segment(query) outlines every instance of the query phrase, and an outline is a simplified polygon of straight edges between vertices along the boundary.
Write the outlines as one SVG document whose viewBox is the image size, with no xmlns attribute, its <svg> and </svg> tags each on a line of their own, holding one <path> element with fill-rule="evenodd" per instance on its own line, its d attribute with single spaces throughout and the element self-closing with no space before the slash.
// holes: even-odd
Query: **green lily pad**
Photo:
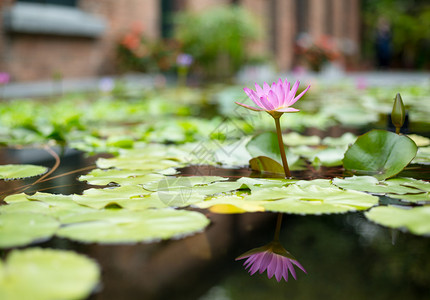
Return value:
<svg viewBox="0 0 430 300">
<path fill-rule="evenodd" d="M 319 144 L 321 140 L 322 139 L 318 136 L 305 136 L 300 134 L 296 132 L 292 132 L 287 134 L 283 134 L 283 137 L 284 143 L 290 146 L 297 146 L 304 145 L 315 146 Z"/>
<path fill-rule="evenodd" d="M 168 209 L 162 209 L 138 211 L 132 212 L 119 209 L 109 209 L 71 217 L 62 221 L 68 225 L 60 228 L 57 232 L 58 236 L 84 242 L 111 243 L 126 243 L 149 242 L 162 239 L 177 238 L 187 236 L 202 231 L 209 224 L 209 220 L 201 213 L 191 211 Z"/>
<path fill-rule="evenodd" d="M 143 196 L 153 193 L 138 186 L 134 186 L 126 185 L 114 188 L 94 189 L 86 189 L 82 195 L 73 195 L 72 197 L 73 201 L 81 205 L 84 205 L 96 209 L 101 209 L 109 205 L 118 205 L 125 208 L 129 208 L 134 210 L 139 209 L 139 207 L 143 208 L 147 207 L 142 203 L 140 203 Z"/>
<path fill-rule="evenodd" d="M 429 146 L 430 144 L 430 138 L 429 138 L 422 136 L 414 134 L 408 134 L 408 137 L 412 139 L 418 147 L 420 147 Z"/>
<path fill-rule="evenodd" d="M 134 185 L 141 184 L 153 181 L 157 181 L 163 178 L 164 176 L 160 174 L 152 173 L 148 173 L 148 171 L 136 170 L 126 170 L 110 169 L 106 170 L 98 169 L 94 169 L 89 173 L 85 175 L 80 176 L 79 179 L 81 181 L 85 181 L 89 184 L 96 185 L 107 185 L 111 183 L 115 183 L 119 185 Z"/>
<path fill-rule="evenodd" d="M 258 178 L 242 177 L 236 181 L 240 183 L 248 188 L 252 191 L 272 187 L 280 187 L 297 182 L 297 180 L 295 179 L 273 178 Z"/>
<path fill-rule="evenodd" d="M 358 137 L 353 134 L 348 132 L 346 133 L 345 133 L 340 137 L 334 138 L 336 137 L 325 137 L 322 141 L 321 143 L 328 146 L 335 147 L 349 146 L 355 142 L 357 138 Z"/>
<path fill-rule="evenodd" d="M 100 271 L 98 265 L 92 260 L 82 255 L 77 254 L 71 251 L 49 249 L 32 248 L 23 250 L 15 250 L 10 253 L 4 263 L 0 260 L 0 299 L 14 300 L 31 299 L 37 300 L 48 299 L 59 299 L 70 300 L 87 298 L 95 288 L 100 280 Z"/>
<path fill-rule="evenodd" d="M 19 212 L 14 213 L 2 213 L 0 216 L 0 248 L 8 248 L 22 246 L 37 242 L 44 241 L 52 237 L 61 224 L 58 221 L 52 217 L 46 215 L 33 213 Z"/>
<path fill-rule="evenodd" d="M 417 146 L 411 139 L 405 136 L 382 130 L 373 130 L 357 138 L 359 139 L 346 151 L 343 163 L 345 169 L 350 172 L 356 175 L 371 175 L 381 180 L 394 176 L 404 169 L 412 160 L 415 156 L 417 152 Z"/>
<path fill-rule="evenodd" d="M 426 165 L 430 164 L 430 147 L 419 147 L 417 153 L 416 157 L 412 160 L 412 163 L 417 164 L 422 164 Z"/>
<path fill-rule="evenodd" d="M 0 165 L 0 179 L 9 180 L 26 178 L 41 175 L 47 172 L 48 168 L 41 166 L 25 164 L 10 164 L 6 165 Z"/>
<path fill-rule="evenodd" d="M 259 156 L 253 158 L 249 161 L 251 169 L 262 173 L 283 174 L 285 174 L 283 166 L 279 163 L 271 158 L 266 156 Z"/>
<path fill-rule="evenodd" d="M 365 210 L 377 204 L 379 198 L 368 194 L 356 191 L 348 190 L 345 191 L 335 187 L 325 188 L 317 186 L 310 186 L 303 188 L 293 184 L 285 188 L 285 194 L 281 199 L 278 195 L 276 201 L 268 201 L 262 205 L 266 211 L 282 212 L 286 213 L 303 214 L 317 214 L 342 213 L 350 211 Z"/>
<path fill-rule="evenodd" d="M 279 146 L 276 133 L 271 132 L 267 132 L 255 136 L 247 143 L 246 148 L 253 158 L 250 160 L 251 168 L 255 164 L 254 158 L 257 158 L 257 161 L 260 161 L 264 166 L 269 167 L 274 169 L 271 171 L 266 171 L 264 172 L 277 173 L 279 167 L 272 163 L 268 163 L 266 158 L 258 160 L 259 157 L 267 157 L 275 161 L 281 166 L 281 158 Z M 302 169 L 302 165 L 303 163 L 300 159 L 299 155 L 293 153 L 286 148 L 286 156 L 289 166 L 290 170 L 298 170 Z M 255 170 L 260 170 L 256 169 L 252 168 Z"/>
<path fill-rule="evenodd" d="M 99 168 L 106 169 L 111 168 L 115 168 L 123 170 L 136 170 L 152 172 L 153 171 L 158 171 L 173 167 L 178 167 L 182 166 L 182 163 L 173 160 L 155 157 L 147 156 L 142 157 L 136 156 L 119 156 L 119 157 L 104 159 L 106 158 L 99 158 L 96 163 Z"/>
<path fill-rule="evenodd" d="M 69 216 L 91 212 L 94 210 L 87 206 L 83 206 L 78 204 L 72 200 L 73 195 L 67 195 L 44 193 L 38 192 L 33 195 L 27 195 L 23 193 L 9 196 L 5 198 L 5 202 L 9 204 L 7 205 L 0 206 L 0 212 L 9 213 L 16 213 L 23 212 L 47 215 L 55 218 L 61 221 L 61 219 Z"/>
<path fill-rule="evenodd" d="M 399 199 L 404 202 L 419 203 L 421 203 L 430 202 L 430 192 L 425 192 L 427 193 L 408 194 L 403 195 L 387 194 L 388 197 Z"/>
<path fill-rule="evenodd" d="M 261 212 L 265 210 L 262 205 L 263 201 L 246 201 L 243 197 L 235 195 L 219 195 L 221 196 L 214 197 L 208 200 L 192 205 L 201 209 L 209 209 L 211 212 L 225 214 L 243 213 L 250 212 Z"/>
<path fill-rule="evenodd" d="M 365 214 L 368 219 L 376 223 L 387 227 L 399 229 L 405 229 L 414 234 L 421 235 L 430 235 L 430 206 L 415 207 L 411 208 L 406 208 L 391 206 L 381 206 L 373 208 Z"/>
<path fill-rule="evenodd" d="M 155 182 L 151 182 L 143 185 L 144 188 L 150 191 L 165 191 L 182 190 L 180 189 L 195 187 L 193 186 L 206 185 L 218 181 L 224 181 L 229 179 L 218 176 L 183 176 L 181 177 L 166 177 L 161 180 Z"/>
<path fill-rule="evenodd" d="M 413 187 L 406 186 L 401 184 L 403 182 L 408 182 L 403 180 L 399 181 L 396 179 L 391 179 L 383 181 L 380 181 L 376 178 L 372 176 L 353 176 L 351 177 L 347 177 L 343 179 L 335 178 L 332 180 L 333 184 L 339 187 L 346 189 L 351 189 L 359 191 L 363 191 L 373 193 L 379 193 L 384 194 L 388 193 L 399 194 L 422 193 L 423 191 Z"/>
</svg>

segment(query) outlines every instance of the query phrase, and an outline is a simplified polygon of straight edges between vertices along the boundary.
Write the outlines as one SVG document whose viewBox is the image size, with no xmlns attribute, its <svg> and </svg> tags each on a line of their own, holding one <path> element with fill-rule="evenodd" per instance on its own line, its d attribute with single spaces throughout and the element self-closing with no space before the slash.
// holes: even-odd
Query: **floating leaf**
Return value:
<svg viewBox="0 0 430 300">
<path fill-rule="evenodd" d="M 42 214 L 57 218 L 61 221 L 62 218 L 78 214 L 88 213 L 93 211 L 93 209 L 89 207 L 80 205 L 72 200 L 73 195 L 67 195 L 44 193 L 38 192 L 33 195 L 27 195 L 23 193 L 9 196 L 5 198 L 5 202 L 9 203 L 9 205 L 0 206 L 0 211 L 7 213 L 18 212 L 25 212 Z"/>
<path fill-rule="evenodd" d="M 355 142 L 357 138 L 358 137 L 353 134 L 348 132 L 346 133 L 345 133 L 340 137 L 334 138 L 336 137 L 325 137 L 322 141 L 321 143 L 324 145 L 335 147 L 349 146 Z"/>
<path fill-rule="evenodd" d="M 320 165 L 329 167 L 342 165 L 342 162 L 346 149 L 340 148 L 327 148 L 319 151 L 313 156 L 311 157 L 311 161 L 318 159 Z"/>
<path fill-rule="evenodd" d="M 319 144 L 321 140 L 322 139 L 318 136 L 314 135 L 315 136 L 305 136 L 300 134 L 296 132 L 292 132 L 287 134 L 283 134 L 283 139 L 285 143 L 286 144 L 290 146 L 295 146 L 306 145 L 315 146 Z"/>
<path fill-rule="evenodd" d="M 399 229 L 406 229 L 414 234 L 421 235 L 430 235 L 430 206 L 415 207 L 411 208 L 406 208 L 391 206 L 381 206 L 373 208 L 365 214 L 368 219 L 378 224 L 388 227 Z"/>
<path fill-rule="evenodd" d="M 270 211 L 300 214 L 316 214 L 341 213 L 350 211 L 363 210 L 370 208 L 378 203 L 378 197 L 373 196 L 365 193 L 348 190 L 347 191 L 332 187 L 330 188 L 324 188 L 317 186 L 310 186 L 303 188 L 295 185 L 291 185 L 285 188 L 285 195 L 281 198 L 275 197 L 280 200 L 268 201 L 262 205 L 266 211 Z"/>
<path fill-rule="evenodd" d="M 427 165 L 430 164 L 430 147 L 419 147 L 417 153 L 416 157 L 413 159 L 412 163 L 417 164 L 423 164 Z"/>
<path fill-rule="evenodd" d="M 429 138 L 414 134 L 408 134 L 408 137 L 412 139 L 418 147 L 430 146 L 428 145 L 430 145 L 430 138 Z"/>
<path fill-rule="evenodd" d="M 272 178 L 255 178 L 243 177 L 239 179 L 236 181 L 246 186 L 253 191 L 258 190 L 262 188 L 276 187 L 280 187 L 297 182 L 297 180 L 295 179 Z"/>
<path fill-rule="evenodd" d="M 332 179 L 333 184 L 339 187 L 346 189 L 353 189 L 353 190 L 384 194 L 385 193 L 403 194 L 414 193 L 422 193 L 423 191 L 416 188 L 412 188 L 407 186 L 401 185 L 401 182 L 408 182 L 406 181 L 399 181 L 395 179 L 391 179 L 383 181 L 379 181 L 379 180 L 372 176 L 354 176 L 350 177 L 347 177 L 343 179 L 337 178 Z"/>
<path fill-rule="evenodd" d="M 276 133 L 271 132 L 267 132 L 258 135 L 254 137 L 247 143 L 246 147 L 249 152 L 253 158 L 263 157 L 267 157 L 275 161 L 280 165 L 281 159 L 279 146 Z M 289 164 L 290 170 L 298 170 L 302 168 L 302 163 L 299 156 L 291 152 L 286 149 L 286 157 Z M 274 170 L 278 170 L 277 169 L 272 162 L 271 166 Z M 252 166 L 251 159 L 250 163 L 252 168 Z M 265 161 L 264 164 L 268 164 Z M 270 172 L 269 170 L 264 172 Z M 277 173 L 272 171 L 271 173 Z M 256 170 L 260 169 L 253 169 Z"/>
<path fill-rule="evenodd" d="M 142 184 L 153 181 L 157 181 L 163 178 L 164 176 L 160 174 L 148 173 L 148 171 L 136 170 L 124 170 L 112 169 L 104 170 L 100 169 L 96 169 L 85 175 L 79 177 L 79 181 L 85 181 L 90 184 L 95 185 L 107 185 L 110 183 L 115 183 L 121 185 L 133 185 Z"/>
<path fill-rule="evenodd" d="M 172 167 L 179 167 L 183 165 L 177 161 L 166 159 L 148 156 L 148 157 L 124 156 L 120 157 L 111 158 L 107 159 L 103 158 L 99 158 L 96 163 L 99 168 L 106 169 L 115 167 L 115 168 L 123 170 L 133 170 L 152 171 L 163 170 Z"/>
<path fill-rule="evenodd" d="M 228 179 L 223 177 L 217 176 L 183 176 L 181 177 L 166 177 L 156 182 L 151 182 L 143 185 L 144 188 L 151 191 L 167 191 L 180 190 L 184 188 L 190 188 L 199 185 L 204 185 L 209 184 L 216 181 L 224 181 Z"/>
<path fill-rule="evenodd" d="M 113 205 L 115 204 L 125 208 L 129 208 L 133 210 L 146 207 L 142 202 L 141 204 L 143 198 L 137 196 L 142 196 L 151 194 L 152 192 L 146 190 L 138 186 L 134 186 L 127 185 L 114 188 L 94 189 L 88 189 L 84 191 L 83 195 L 73 195 L 72 198 L 76 203 L 97 209 L 103 208 L 109 205 Z"/>
<path fill-rule="evenodd" d="M 0 259 L 0 299 L 14 300 L 31 299 L 37 300 L 48 299 L 62 299 L 66 300 L 83 299 L 88 297 L 100 280 L 100 271 L 96 263 L 92 260 L 82 255 L 77 254 L 71 251 L 47 249 L 31 248 L 29 249 L 12 251 L 8 256 L 2 267 L 2 262 Z"/>
<path fill-rule="evenodd" d="M 234 195 L 221 195 L 199 203 L 197 203 L 193 206 L 203 209 L 208 207 L 210 211 L 217 213 L 228 214 L 236 213 L 255 212 L 259 212 L 264 211 L 264 207 L 261 205 L 263 201 L 247 201 L 242 197 Z"/>
<path fill-rule="evenodd" d="M 404 169 L 411 161 L 415 156 L 417 151 L 417 147 L 411 139 L 405 136 L 382 130 L 373 130 L 361 136 L 357 140 L 347 151 L 344 158 L 343 163 L 345 169 L 357 175 L 371 175 L 380 180 L 394 176 Z"/>
<path fill-rule="evenodd" d="M 15 179 L 19 179 L 31 177 L 41 175 L 47 172 L 48 168 L 41 166 L 25 164 L 10 164 L 6 165 L 0 165 L 0 179 L 8 180 Z"/>
<path fill-rule="evenodd" d="M 35 242 L 43 241 L 49 239 L 56 231 L 60 224 L 57 220 L 52 217 L 46 215 L 40 214 L 21 212 L 23 213 L 18 212 L 14 213 L 4 213 L 0 215 L 0 248 L 8 248 L 22 246 Z"/>
<path fill-rule="evenodd" d="M 60 228 L 57 233 L 58 236 L 80 241 L 85 242 L 112 243 L 123 243 L 150 242 L 156 240 L 183 237 L 200 231 L 209 224 L 209 220 L 201 213 L 191 211 L 168 209 L 145 210 L 143 211 L 133 212 L 121 210 L 110 209 L 68 218 L 64 222 L 70 224 Z"/>
<path fill-rule="evenodd" d="M 393 178 L 388 180 L 390 183 L 394 183 L 405 186 L 410 187 L 421 190 L 421 191 L 430 192 L 430 182 L 425 181 L 412 178 Z"/>
<path fill-rule="evenodd" d="M 281 164 L 269 157 L 263 156 L 259 156 L 253 158 L 249 161 L 251 169 L 262 173 L 283 174 L 285 174 L 283 166 Z"/>
<path fill-rule="evenodd" d="M 403 195 L 387 194 L 388 197 L 399 199 L 405 202 L 419 203 L 424 202 L 429 202 L 430 200 L 430 192 L 425 192 L 427 193 L 408 194 Z"/>
</svg>

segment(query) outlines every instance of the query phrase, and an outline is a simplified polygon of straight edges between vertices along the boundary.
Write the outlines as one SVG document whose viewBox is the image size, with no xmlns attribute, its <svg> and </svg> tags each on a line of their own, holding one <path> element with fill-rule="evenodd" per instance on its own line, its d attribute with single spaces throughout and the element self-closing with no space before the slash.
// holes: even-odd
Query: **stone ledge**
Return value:
<svg viewBox="0 0 430 300">
<path fill-rule="evenodd" d="M 96 38 L 103 34 L 107 26 L 105 20 L 100 17 L 92 15 L 76 8 L 63 6 L 27 3 L 17 3 L 8 10 L 4 12 L 4 26 L 6 31 L 16 33 L 39 34 L 70 36 Z"/>
</svg>

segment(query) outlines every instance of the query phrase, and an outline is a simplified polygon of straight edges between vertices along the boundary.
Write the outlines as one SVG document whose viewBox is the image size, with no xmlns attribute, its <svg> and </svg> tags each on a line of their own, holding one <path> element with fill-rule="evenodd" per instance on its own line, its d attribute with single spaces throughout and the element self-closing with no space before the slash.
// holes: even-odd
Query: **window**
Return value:
<svg viewBox="0 0 430 300">
<path fill-rule="evenodd" d="M 59 5 L 63 6 L 76 7 L 77 5 L 78 0 L 17 0 L 17 2 L 35 3 L 40 4 L 46 4 Z"/>
</svg>

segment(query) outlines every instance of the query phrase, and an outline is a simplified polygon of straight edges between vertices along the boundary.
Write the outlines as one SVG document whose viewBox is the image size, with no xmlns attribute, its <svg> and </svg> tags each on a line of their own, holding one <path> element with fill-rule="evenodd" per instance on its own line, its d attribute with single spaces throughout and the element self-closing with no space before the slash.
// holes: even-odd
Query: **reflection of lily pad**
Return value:
<svg viewBox="0 0 430 300">
<path fill-rule="evenodd" d="M 417 147 L 411 139 L 405 136 L 382 130 L 373 130 L 361 136 L 357 140 L 347 151 L 344 158 L 343 163 L 345 169 L 357 175 L 371 175 L 381 180 L 394 176 L 404 169 L 411 161 L 415 156 L 417 151 Z"/>
<path fill-rule="evenodd" d="M 202 230 L 209 224 L 209 220 L 201 213 L 191 211 L 168 209 L 164 209 L 148 210 L 133 212 L 121 210 L 111 209 L 71 217 L 63 221 L 69 225 L 60 228 L 57 232 L 58 236 L 80 241 L 85 242 L 114 243 L 124 243 L 147 242 L 163 239 L 176 238 L 186 236 Z"/>
<path fill-rule="evenodd" d="M 384 226 L 400 229 L 405 228 L 412 233 L 420 235 L 430 235 L 430 206 L 426 206 L 410 208 L 405 208 L 390 206 L 381 206 L 373 208 L 365 214 L 368 219 L 374 222 Z"/>
<path fill-rule="evenodd" d="M 0 248 L 8 248 L 26 245 L 36 241 L 40 241 L 48 239 L 52 236 L 60 225 L 58 221 L 52 217 L 41 214 L 29 213 L 6 213 L 0 215 Z"/>
<path fill-rule="evenodd" d="M 31 299 L 37 300 L 48 299 L 84 299 L 91 293 L 100 279 L 100 272 L 96 263 L 90 259 L 70 251 L 47 249 L 32 248 L 24 250 L 15 250 L 11 252 L 4 263 L 0 259 L 0 299 L 14 300 Z"/>
<path fill-rule="evenodd" d="M 10 164 L 6 165 L 0 165 L 0 179 L 10 180 L 11 179 L 19 179 L 31 177 L 41 175 L 47 172 L 48 168 L 41 166 L 25 164 Z"/>
</svg>

